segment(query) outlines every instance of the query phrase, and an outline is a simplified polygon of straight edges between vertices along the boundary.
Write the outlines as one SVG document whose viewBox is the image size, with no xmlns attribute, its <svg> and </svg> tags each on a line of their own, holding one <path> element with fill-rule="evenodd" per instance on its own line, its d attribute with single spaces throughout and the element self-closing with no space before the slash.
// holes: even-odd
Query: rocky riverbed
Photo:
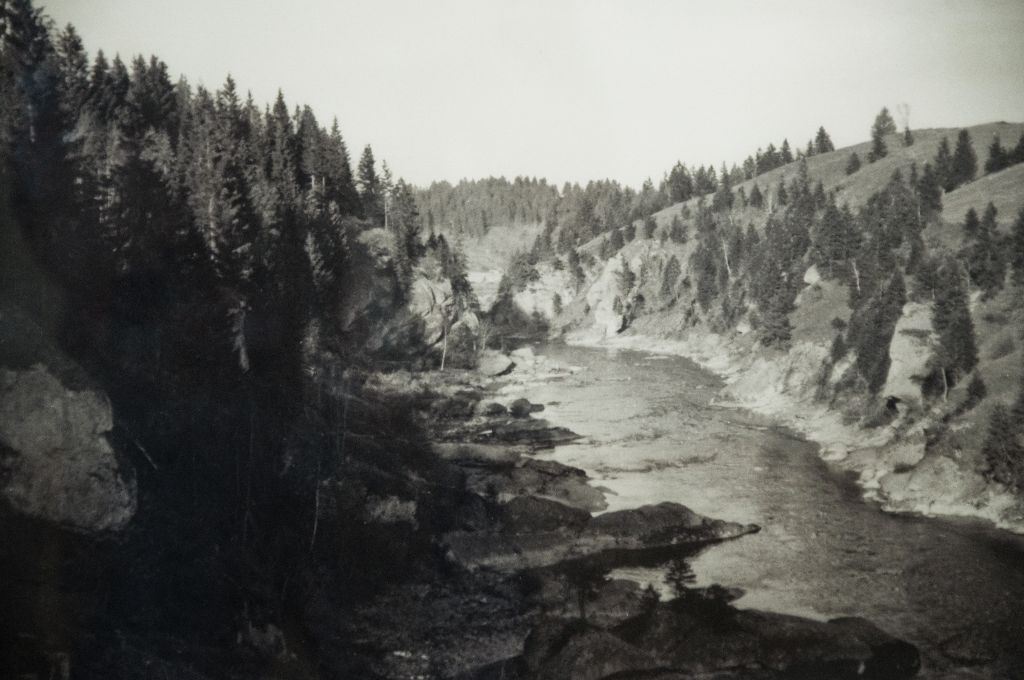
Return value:
<svg viewBox="0 0 1024 680">
<path fill-rule="evenodd" d="M 543 405 L 506 397 L 523 384 L 564 378 L 572 372 L 526 350 L 515 353 L 496 377 L 465 371 L 424 374 L 391 373 L 372 376 L 366 387 L 383 399 L 408 401 L 433 441 L 432 454 L 457 468 L 464 481 L 450 529 L 435 538 L 439 569 L 395 585 L 360 607 L 348 625 L 348 634 L 363 642 L 375 672 L 386 678 L 663 678 L 899 678 L 915 676 L 921 663 L 916 649 L 863 619 L 851 617 L 821 621 L 730 606 L 740 592 L 715 585 L 696 588 L 687 560 L 716 543 L 759 531 L 756 525 L 705 517 L 676 502 L 605 512 L 606 498 L 581 469 L 536 457 L 536 453 L 573 441 L 577 435 L 543 419 Z M 670 561 L 677 566 L 674 597 L 665 599 L 631 581 L 609 579 L 612 568 Z"/>
</svg>

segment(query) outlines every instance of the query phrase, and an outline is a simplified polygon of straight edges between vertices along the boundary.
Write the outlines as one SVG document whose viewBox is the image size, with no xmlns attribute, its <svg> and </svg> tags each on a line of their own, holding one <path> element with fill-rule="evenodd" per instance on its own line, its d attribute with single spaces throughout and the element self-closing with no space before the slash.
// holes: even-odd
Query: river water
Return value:
<svg viewBox="0 0 1024 680">
<path fill-rule="evenodd" d="M 884 513 L 863 498 L 853 480 L 817 457 L 817 446 L 751 413 L 714 404 L 722 382 L 687 359 L 639 352 L 583 348 L 551 344 L 534 349 L 560 364 L 581 367 L 574 375 L 528 386 L 527 398 L 547 405 L 543 416 L 584 436 L 581 441 L 541 455 L 587 470 L 595 485 L 606 488 L 611 510 L 673 500 L 709 516 L 762 526 L 761 533 L 711 547 L 691 561 L 699 584 L 715 583 L 742 588 L 746 593 L 736 605 L 824 619 L 852 615 L 863 616 L 923 649 L 926 667 L 922 677 L 963 678 L 1024 677 L 1024 537 L 993 529 L 977 521 L 942 520 Z M 652 584 L 666 593 L 662 569 L 637 567 L 618 569 L 614 575 Z M 953 635 L 964 641 L 961 654 L 977 660 L 966 668 L 939 653 L 939 643 Z"/>
</svg>

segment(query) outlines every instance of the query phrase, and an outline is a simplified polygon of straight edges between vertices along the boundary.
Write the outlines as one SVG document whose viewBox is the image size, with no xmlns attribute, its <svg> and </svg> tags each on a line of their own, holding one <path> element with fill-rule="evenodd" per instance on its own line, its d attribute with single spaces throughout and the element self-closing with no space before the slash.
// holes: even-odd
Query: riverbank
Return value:
<svg viewBox="0 0 1024 680">
<path fill-rule="evenodd" d="M 667 338 L 628 331 L 620 335 L 606 336 L 593 328 L 567 334 L 564 339 L 570 345 L 624 349 L 685 357 L 721 377 L 727 383 L 718 404 L 740 407 L 775 419 L 817 444 L 822 458 L 856 474 L 864 496 L 889 512 L 907 512 L 930 516 L 978 517 L 1013 533 L 1024 534 L 1024 503 L 1013 495 L 986 482 L 976 471 L 967 469 L 961 460 L 925 451 L 927 417 L 910 424 L 899 418 L 870 429 L 851 421 L 816 398 L 821 363 L 828 349 L 805 342 L 784 353 L 769 354 L 754 347 L 752 337 L 728 338 L 711 332 Z"/>
</svg>

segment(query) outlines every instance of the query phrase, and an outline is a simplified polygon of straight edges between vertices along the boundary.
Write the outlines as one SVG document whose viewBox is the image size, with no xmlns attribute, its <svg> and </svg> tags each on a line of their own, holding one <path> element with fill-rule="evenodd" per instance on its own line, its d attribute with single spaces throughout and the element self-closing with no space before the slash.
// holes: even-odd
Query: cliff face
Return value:
<svg viewBox="0 0 1024 680">
<path fill-rule="evenodd" d="M 776 417 L 820 443 L 823 456 L 858 474 L 866 494 L 893 510 L 983 517 L 1011 530 L 1024 531 L 1024 511 L 1019 500 L 1001 486 L 987 483 L 982 475 L 980 447 L 988 411 L 983 407 L 965 410 L 966 388 L 961 384 L 945 398 L 926 397 L 921 390 L 937 347 L 930 302 L 909 302 L 903 306 L 888 348 L 889 365 L 882 388 L 872 395 L 854 370 L 856 353 L 834 351 L 835 328 L 849 323 L 846 288 L 833 281 L 823 280 L 814 267 L 808 269 L 789 320 L 793 339 L 785 350 L 764 348 L 757 341 L 751 307 L 730 324 L 710 312 L 703 315 L 687 282 L 693 274 L 685 257 L 689 247 L 637 239 L 607 261 L 596 263 L 572 307 L 553 321 L 569 343 L 618 346 L 684 355 L 726 378 L 728 385 L 722 398 L 738 406 Z M 639 273 L 633 296 L 641 295 L 645 306 L 632 318 L 622 312 L 620 278 L 623 262 Z M 973 312 L 978 317 L 982 349 L 980 371 L 987 378 L 996 373 L 1005 356 L 995 365 L 987 358 L 983 318 L 1006 301 L 981 302 L 976 296 Z M 672 257 L 683 263 L 676 287 L 663 285 L 664 273 Z"/>
</svg>

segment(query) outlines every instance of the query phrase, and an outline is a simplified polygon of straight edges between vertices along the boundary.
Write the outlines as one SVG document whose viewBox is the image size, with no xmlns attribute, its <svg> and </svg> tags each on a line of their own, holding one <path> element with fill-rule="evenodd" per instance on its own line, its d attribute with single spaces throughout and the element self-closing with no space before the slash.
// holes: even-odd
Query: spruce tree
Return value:
<svg viewBox="0 0 1024 680">
<path fill-rule="evenodd" d="M 1024 287 L 1024 207 L 1019 212 L 1010 234 L 1009 241 L 1010 265 L 1012 269 L 1012 279 L 1015 285 L 1020 287 Z"/>
<path fill-rule="evenodd" d="M 940 142 L 936 155 L 934 164 L 938 180 L 944 191 L 948 192 L 953 190 L 956 187 L 953 166 L 953 159 L 948 138 L 944 137 Z"/>
<path fill-rule="evenodd" d="M 764 207 L 764 198 L 756 181 L 751 190 L 749 201 L 749 205 L 759 209 Z"/>
<path fill-rule="evenodd" d="M 975 154 L 969 133 L 966 129 L 962 129 L 959 133 L 955 150 L 953 155 L 951 168 L 952 174 L 951 181 L 955 188 L 973 180 L 977 171 L 977 158 Z"/>
<path fill-rule="evenodd" d="M 877 115 L 871 130 L 872 148 L 868 157 L 869 164 L 885 157 L 888 153 L 885 141 L 885 136 L 896 133 L 896 125 L 891 115 L 885 106 Z"/>
<path fill-rule="evenodd" d="M 852 152 L 845 167 L 845 171 L 847 175 L 852 175 L 860 169 L 861 163 L 859 156 L 856 152 Z"/>
<path fill-rule="evenodd" d="M 361 205 L 363 209 L 363 216 L 377 226 L 383 226 L 384 220 L 384 198 L 380 182 L 376 172 L 374 155 L 371 147 L 368 143 L 364 149 L 358 165 L 357 176 L 357 183 Z"/>
<path fill-rule="evenodd" d="M 781 147 L 780 154 L 780 160 L 782 165 L 788 164 L 793 162 L 794 158 L 789 144 L 788 139 L 784 139 Z"/>
<path fill-rule="evenodd" d="M 939 337 L 939 345 L 935 359 L 944 395 L 977 365 L 978 357 L 974 328 L 969 308 L 967 289 L 964 284 L 965 274 L 956 262 L 946 264 L 939 272 L 938 282 L 932 314 L 933 326 Z"/>
<path fill-rule="evenodd" d="M 965 241 L 973 241 L 977 239 L 980 228 L 980 221 L 977 212 L 973 207 L 970 207 L 965 215 L 964 221 L 962 225 L 963 237 Z"/>
<path fill-rule="evenodd" d="M 927 220 L 941 213 L 942 209 L 942 190 L 939 184 L 938 177 L 930 163 L 926 163 L 916 186 L 923 217 Z"/>
<path fill-rule="evenodd" d="M 833 143 L 823 126 L 821 126 L 817 132 L 814 143 L 816 151 L 818 154 L 830 152 L 835 150 Z"/>
<path fill-rule="evenodd" d="M 1009 165 L 1010 158 L 1008 153 L 1002 146 L 998 135 L 994 135 L 993 140 L 989 148 L 988 154 L 988 158 L 985 163 L 984 168 L 986 173 L 991 173 L 1000 171 Z"/>
<path fill-rule="evenodd" d="M 1004 404 L 997 404 L 991 411 L 987 435 L 982 450 L 986 465 L 986 477 L 1015 491 L 1024 489 L 1024 446 L 1021 442 L 1021 423 L 1015 420 Z"/>
</svg>

